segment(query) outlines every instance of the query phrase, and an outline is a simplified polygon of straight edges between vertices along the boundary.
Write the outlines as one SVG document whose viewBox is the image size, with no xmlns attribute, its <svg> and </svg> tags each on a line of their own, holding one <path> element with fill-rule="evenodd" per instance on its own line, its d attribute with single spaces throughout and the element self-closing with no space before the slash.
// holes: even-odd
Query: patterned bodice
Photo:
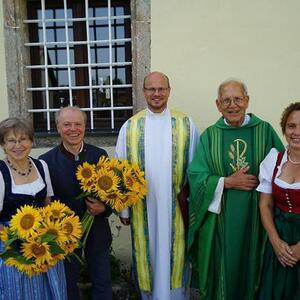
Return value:
<svg viewBox="0 0 300 300">
<path fill-rule="evenodd" d="M 294 213 L 296 214 L 300 214 L 300 189 L 283 188 L 279 186 L 274 182 L 276 175 L 278 171 L 278 167 L 280 164 L 283 156 L 283 152 L 279 152 L 278 155 L 275 167 L 273 172 L 272 183 L 272 194 L 275 201 L 275 205 L 281 210 L 284 212 Z"/>
<path fill-rule="evenodd" d="M 32 205 L 36 207 L 42 207 L 44 204 L 44 200 L 46 196 L 47 192 L 47 188 L 45 180 L 45 175 L 42 164 L 39 160 L 33 159 L 34 162 L 45 184 L 44 188 L 38 192 L 35 196 L 23 194 L 12 194 L 12 179 L 8 168 L 4 161 L 0 160 L 0 170 L 2 174 L 4 180 L 5 186 L 5 192 L 3 205 L 3 209 L 0 213 L 0 222 L 3 223 L 9 221 L 14 214 L 16 213 L 17 209 L 24 205 Z"/>
</svg>

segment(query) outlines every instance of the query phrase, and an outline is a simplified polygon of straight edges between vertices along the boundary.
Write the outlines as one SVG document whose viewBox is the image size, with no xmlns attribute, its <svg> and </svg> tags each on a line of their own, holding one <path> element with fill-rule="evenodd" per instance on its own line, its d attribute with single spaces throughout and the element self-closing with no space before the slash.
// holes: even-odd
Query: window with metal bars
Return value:
<svg viewBox="0 0 300 300">
<path fill-rule="evenodd" d="M 132 73 L 130 1 L 101 0 L 96 1 L 90 0 L 41 0 L 27 2 L 28 19 L 23 21 L 28 24 L 29 36 L 29 42 L 25 44 L 30 50 L 30 56 L 31 64 L 27 66 L 31 73 L 31 85 L 27 89 L 32 95 L 32 108 L 28 111 L 33 114 L 34 127 L 36 132 L 48 132 L 55 131 L 54 112 L 63 106 L 77 105 L 87 112 L 88 119 L 87 130 L 94 132 L 116 132 L 132 114 Z"/>
</svg>

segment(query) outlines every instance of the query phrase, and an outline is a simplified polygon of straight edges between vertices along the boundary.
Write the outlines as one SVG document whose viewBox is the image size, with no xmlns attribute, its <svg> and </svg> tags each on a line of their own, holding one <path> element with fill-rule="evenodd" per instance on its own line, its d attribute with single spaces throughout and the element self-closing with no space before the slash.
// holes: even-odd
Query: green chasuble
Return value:
<svg viewBox="0 0 300 300">
<path fill-rule="evenodd" d="M 200 292 L 200 299 L 217 300 L 221 299 L 232 300 L 242 300 L 253 299 L 259 283 L 263 252 L 266 236 L 260 221 L 258 202 L 258 193 L 254 190 L 249 192 L 235 189 L 224 189 L 222 197 L 221 214 L 209 213 L 208 208 L 213 198 L 216 187 L 220 178 L 229 176 L 239 169 L 248 165 L 250 168 L 248 173 L 258 176 L 260 163 L 268 153 L 272 147 L 283 150 L 283 146 L 279 138 L 269 123 L 263 121 L 254 115 L 250 114 L 251 119 L 247 125 L 240 127 L 233 127 L 225 124 L 222 117 L 214 125 L 206 129 L 201 136 L 199 145 L 195 156 L 188 169 L 188 175 L 190 187 L 189 216 L 190 220 L 188 242 L 188 249 L 193 265 L 193 282 Z"/>
</svg>

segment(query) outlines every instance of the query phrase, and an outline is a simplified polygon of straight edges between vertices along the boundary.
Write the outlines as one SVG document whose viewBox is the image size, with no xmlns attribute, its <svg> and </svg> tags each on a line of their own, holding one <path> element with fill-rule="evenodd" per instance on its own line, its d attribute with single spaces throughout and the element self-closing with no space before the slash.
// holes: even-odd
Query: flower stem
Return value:
<svg viewBox="0 0 300 300">
<path fill-rule="evenodd" d="M 88 236 L 94 220 L 94 216 L 89 214 L 90 213 L 85 212 L 84 216 L 83 217 L 81 222 L 82 226 L 83 236 L 83 242 L 82 240 L 83 249 L 85 248 L 86 242 Z"/>
</svg>

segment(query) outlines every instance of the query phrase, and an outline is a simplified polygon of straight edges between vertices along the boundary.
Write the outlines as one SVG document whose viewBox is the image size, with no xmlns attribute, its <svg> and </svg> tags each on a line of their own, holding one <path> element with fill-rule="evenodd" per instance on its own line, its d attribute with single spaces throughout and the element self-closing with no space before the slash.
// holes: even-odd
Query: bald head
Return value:
<svg viewBox="0 0 300 300">
<path fill-rule="evenodd" d="M 168 76 L 163 73 L 158 71 L 153 71 L 155 72 L 152 72 L 146 76 L 145 76 L 143 84 L 143 88 L 147 87 L 147 82 L 153 78 L 154 77 L 159 77 L 164 78 L 162 79 L 166 81 L 166 87 L 170 88 L 170 85 Z"/>
<path fill-rule="evenodd" d="M 168 77 L 164 74 L 156 71 L 151 73 L 145 77 L 143 91 L 144 89 L 144 96 L 148 107 L 152 112 L 156 113 L 160 113 L 166 108 L 168 100 L 170 93 L 170 86 Z"/>
</svg>

